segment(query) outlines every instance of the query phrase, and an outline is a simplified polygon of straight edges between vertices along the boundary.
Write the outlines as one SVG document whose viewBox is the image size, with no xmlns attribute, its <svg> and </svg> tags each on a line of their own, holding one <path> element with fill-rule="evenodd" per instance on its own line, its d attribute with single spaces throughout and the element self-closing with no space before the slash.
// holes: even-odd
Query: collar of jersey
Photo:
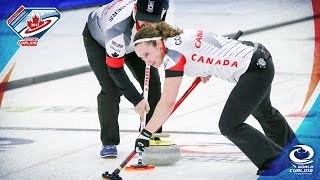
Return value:
<svg viewBox="0 0 320 180">
<path fill-rule="evenodd" d="M 162 50 L 165 55 L 166 53 L 166 47 L 164 43 L 164 40 L 161 40 L 162 46 Z"/>
</svg>

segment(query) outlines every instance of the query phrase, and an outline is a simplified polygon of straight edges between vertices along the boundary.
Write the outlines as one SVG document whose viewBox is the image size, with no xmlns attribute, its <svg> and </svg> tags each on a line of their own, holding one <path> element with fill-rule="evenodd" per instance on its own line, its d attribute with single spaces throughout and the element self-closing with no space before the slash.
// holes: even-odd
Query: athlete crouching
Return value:
<svg viewBox="0 0 320 180">
<path fill-rule="evenodd" d="M 153 26 L 143 28 L 135 35 L 134 40 L 135 51 L 138 56 L 148 64 L 157 68 L 163 65 L 165 72 L 165 77 L 163 91 L 154 113 L 146 127 L 136 140 L 135 147 L 137 152 L 144 151 L 145 148 L 149 146 L 149 140 L 151 136 L 168 118 L 174 108 L 175 102 L 184 74 L 193 77 L 201 77 L 202 82 L 206 82 L 213 76 L 236 84 L 229 96 L 223 109 L 219 122 L 220 132 L 237 146 L 259 169 L 257 173 L 259 176 L 270 167 L 271 163 L 279 154 L 282 150 L 295 136 L 293 131 L 281 113 L 271 105 L 270 97 L 271 87 L 275 72 L 271 54 L 263 45 L 247 41 L 240 41 L 221 36 L 208 31 L 189 29 L 183 30 L 172 27 L 164 22 L 161 22 Z M 259 131 L 245 122 L 249 115 L 253 115 L 258 121 L 263 128 L 264 134 Z M 280 173 L 283 169 L 279 168 L 274 174 Z"/>
</svg>

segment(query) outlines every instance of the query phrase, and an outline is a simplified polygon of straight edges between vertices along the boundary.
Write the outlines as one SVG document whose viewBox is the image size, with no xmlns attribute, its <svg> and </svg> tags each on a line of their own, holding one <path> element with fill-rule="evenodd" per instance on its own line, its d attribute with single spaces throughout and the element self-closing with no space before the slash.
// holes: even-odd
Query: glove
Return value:
<svg viewBox="0 0 320 180">
<path fill-rule="evenodd" d="M 145 151 L 145 148 L 148 147 L 149 147 L 149 141 L 152 135 L 153 134 L 145 129 L 143 129 L 139 136 L 137 138 L 135 144 L 135 151 L 138 153 Z"/>
</svg>

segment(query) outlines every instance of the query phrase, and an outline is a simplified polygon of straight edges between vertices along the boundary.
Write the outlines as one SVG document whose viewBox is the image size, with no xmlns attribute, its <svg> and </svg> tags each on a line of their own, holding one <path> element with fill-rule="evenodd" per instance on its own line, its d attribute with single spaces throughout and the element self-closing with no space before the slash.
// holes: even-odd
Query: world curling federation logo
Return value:
<svg viewBox="0 0 320 180">
<path fill-rule="evenodd" d="M 290 158 L 292 162 L 290 163 L 292 164 L 294 168 L 292 168 L 288 171 L 293 173 L 302 175 L 303 174 L 307 174 L 311 175 L 313 172 L 313 165 L 310 165 L 314 162 L 312 159 L 314 155 L 314 152 L 312 148 L 306 145 L 296 145 L 289 155 L 289 159 Z"/>
<path fill-rule="evenodd" d="M 60 19 L 61 15 L 59 11 L 55 8 L 26 8 L 22 6 L 7 19 L 7 25 L 22 39 L 16 43 L 20 46 L 37 46 L 39 40 L 56 22 Z"/>
</svg>

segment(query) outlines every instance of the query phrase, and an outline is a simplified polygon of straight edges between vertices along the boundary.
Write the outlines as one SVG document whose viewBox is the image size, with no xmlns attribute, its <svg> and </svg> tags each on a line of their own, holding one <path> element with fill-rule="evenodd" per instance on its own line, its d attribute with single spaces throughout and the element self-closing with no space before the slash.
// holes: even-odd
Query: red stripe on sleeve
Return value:
<svg viewBox="0 0 320 180">
<path fill-rule="evenodd" d="M 124 57 L 120 58 L 114 58 L 107 56 L 106 59 L 106 64 L 110 67 L 115 68 L 119 68 L 124 66 Z"/>
<path fill-rule="evenodd" d="M 174 66 L 167 70 L 176 71 L 184 71 L 184 66 L 186 62 L 186 60 L 184 56 L 182 55 L 178 63 Z"/>
</svg>

